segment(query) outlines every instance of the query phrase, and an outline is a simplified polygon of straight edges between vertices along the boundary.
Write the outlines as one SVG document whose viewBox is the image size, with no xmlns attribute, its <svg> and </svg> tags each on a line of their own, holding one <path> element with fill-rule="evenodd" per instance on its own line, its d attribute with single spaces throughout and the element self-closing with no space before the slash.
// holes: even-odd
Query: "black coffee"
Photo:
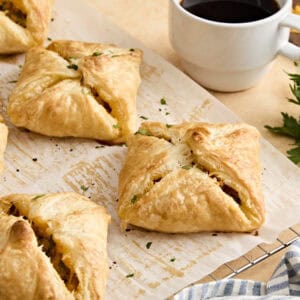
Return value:
<svg viewBox="0 0 300 300">
<path fill-rule="evenodd" d="M 199 17 L 214 21 L 229 23 L 241 23 L 255 21 L 268 17 L 277 12 L 280 8 L 279 4 L 274 0 L 183 0 L 181 3 L 182 7 L 191 13 Z"/>
</svg>

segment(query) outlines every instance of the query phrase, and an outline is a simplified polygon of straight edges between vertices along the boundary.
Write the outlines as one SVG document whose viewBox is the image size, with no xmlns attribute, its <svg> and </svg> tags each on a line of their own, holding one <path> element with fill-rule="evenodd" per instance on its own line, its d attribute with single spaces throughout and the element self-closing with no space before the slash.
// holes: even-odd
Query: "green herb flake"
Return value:
<svg viewBox="0 0 300 300">
<path fill-rule="evenodd" d="M 9 81 L 8 83 L 17 83 L 17 80 L 11 80 L 13 81 Z"/>
<path fill-rule="evenodd" d="M 134 52 L 136 50 L 132 48 L 128 50 L 131 52 Z"/>
<path fill-rule="evenodd" d="M 47 39 L 48 41 L 52 41 L 52 38 L 48 37 Z"/>
<path fill-rule="evenodd" d="M 98 56 L 102 55 L 102 52 L 99 52 L 97 51 L 93 53 L 92 56 Z"/>
<path fill-rule="evenodd" d="M 170 262 L 175 262 L 176 258 L 172 258 L 171 257 Z"/>
<path fill-rule="evenodd" d="M 147 249 L 151 249 L 150 248 L 152 244 L 152 242 L 147 242 L 146 247 Z"/>
<path fill-rule="evenodd" d="M 191 165 L 186 165 L 182 166 L 182 169 L 189 170 L 194 166 Z"/>
<path fill-rule="evenodd" d="M 135 131 L 135 135 L 141 134 L 140 135 L 150 136 L 150 134 L 148 130 L 142 128 L 140 129 L 136 132 Z"/>
<path fill-rule="evenodd" d="M 294 66 L 298 67 L 297 66 L 299 65 L 297 61 L 294 61 Z"/>
<path fill-rule="evenodd" d="M 126 278 L 130 278 L 134 277 L 134 273 L 133 273 L 126 275 Z"/>
<path fill-rule="evenodd" d="M 166 125 L 167 128 L 170 128 L 174 125 L 167 124 Z"/>
<path fill-rule="evenodd" d="M 85 186 L 86 185 L 81 185 L 80 189 L 81 187 L 81 191 L 82 190 L 85 192 L 86 191 L 90 188 Z"/>
<path fill-rule="evenodd" d="M 113 55 L 111 56 L 112 58 L 117 57 L 121 55 Z"/>
<path fill-rule="evenodd" d="M 36 196 L 31 199 L 32 201 L 35 200 L 36 200 L 40 198 L 45 196 L 45 194 L 41 194 Z"/>
<path fill-rule="evenodd" d="M 21 70 L 23 66 L 22 65 L 18 65 L 18 66 Z"/>
<path fill-rule="evenodd" d="M 71 64 L 66 67 L 70 69 L 78 70 L 78 66 L 75 64 Z"/>
<path fill-rule="evenodd" d="M 170 115 L 170 113 L 168 112 L 166 112 L 165 115 Z"/>
<path fill-rule="evenodd" d="M 148 120 L 148 118 L 144 116 L 140 116 L 140 118 L 144 120 Z"/>
<path fill-rule="evenodd" d="M 137 195 L 134 195 L 131 199 L 131 203 L 134 204 L 136 203 L 138 199 Z"/>
<path fill-rule="evenodd" d="M 163 105 L 167 105 L 167 103 L 165 99 L 166 98 L 162 98 L 160 101 L 160 104 Z"/>
<path fill-rule="evenodd" d="M 55 21 L 54 20 L 54 18 L 51 18 L 51 22 Z"/>
<path fill-rule="evenodd" d="M 119 125 L 120 124 L 115 124 L 114 123 L 113 128 L 118 129 L 120 128 Z"/>
</svg>

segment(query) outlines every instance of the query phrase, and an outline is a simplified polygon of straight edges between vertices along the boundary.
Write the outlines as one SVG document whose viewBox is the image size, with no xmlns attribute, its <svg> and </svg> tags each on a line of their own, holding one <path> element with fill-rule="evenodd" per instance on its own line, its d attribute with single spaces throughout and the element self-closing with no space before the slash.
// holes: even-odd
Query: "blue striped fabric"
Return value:
<svg viewBox="0 0 300 300">
<path fill-rule="evenodd" d="M 183 290 L 174 296 L 174 300 L 198 300 L 213 299 L 218 300 L 222 299 L 247 300 L 253 300 L 258 299 L 262 300 L 267 299 L 277 300 L 294 299 L 300 299 L 300 239 L 297 239 L 286 253 L 274 272 L 270 280 L 266 283 L 252 281 L 231 279 L 227 280 L 223 280 L 202 284 L 192 286 Z"/>
</svg>

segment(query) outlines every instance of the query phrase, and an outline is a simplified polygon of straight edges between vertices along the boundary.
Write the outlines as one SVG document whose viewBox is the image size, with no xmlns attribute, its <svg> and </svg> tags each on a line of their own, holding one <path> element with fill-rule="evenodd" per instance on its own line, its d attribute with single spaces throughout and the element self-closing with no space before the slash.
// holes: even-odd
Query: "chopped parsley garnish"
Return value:
<svg viewBox="0 0 300 300">
<path fill-rule="evenodd" d="M 189 170 L 194 166 L 191 165 L 186 165 L 182 166 L 182 169 Z"/>
<path fill-rule="evenodd" d="M 133 273 L 126 275 L 126 278 L 129 278 L 134 277 L 134 273 Z"/>
<path fill-rule="evenodd" d="M 66 67 L 70 69 L 78 70 L 78 66 L 75 64 L 71 64 Z"/>
<path fill-rule="evenodd" d="M 168 112 L 166 112 L 165 115 L 170 115 L 170 113 Z"/>
<path fill-rule="evenodd" d="M 136 203 L 138 199 L 137 195 L 135 195 L 131 198 L 131 202 L 132 204 Z"/>
<path fill-rule="evenodd" d="M 146 245 L 146 248 L 149 249 L 150 249 L 150 248 L 152 244 L 152 242 L 148 242 Z"/>
<path fill-rule="evenodd" d="M 86 191 L 90 188 L 85 186 L 86 185 L 81 185 L 81 187 L 80 188 L 84 191 Z"/>
<path fill-rule="evenodd" d="M 48 39 L 47 37 L 48 41 L 52 41 L 52 38 L 48 37 Z"/>
<path fill-rule="evenodd" d="M 113 128 L 118 129 L 120 128 L 119 125 L 120 124 L 115 124 L 114 123 Z"/>
<path fill-rule="evenodd" d="M 148 120 L 148 118 L 144 116 L 140 116 L 141 119 Z"/>
<path fill-rule="evenodd" d="M 112 58 L 117 57 L 121 55 L 113 55 L 111 56 Z"/>
<path fill-rule="evenodd" d="M 102 55 L 102 52 L 97 52 L 97 51 L 92 54 L 94 56 L 98 56 Z"/>
<path fill-rule="evenodd" d="M 11 80 L 13 81 L 9 81 L 8 83 L 17 83 L 17 80 Z"/>
<path fill-rule="evenodd" d="M 130 49 L 129 50 L 129 51 L 134 52 L 136 50 L 132 48 Z"/>
<path fill-rule="evenodd" d="M 147 129 L 144 129 L 143 128 L 139 129 L 136 133 L 135 131 L 135 135 L 139 135 L 137 134 L 143 135 L 150 136 L 150 134 Z"/>
<path fill-rule="evenodd" d="M 166 125 L 167 128 L 170 128 L 174 125 L 167 124 Z"/>
<path fill-rule="evenodd" d="M 45 196 L 45 194 L 42 194 L 38 195 L 32 198 L 31 200 L 36 200 L 44 196 Z"/>
<path fill-rule="evenodd" d="M 167 103 L 165 99 L 163 97 L 160 101 L 161 105 L 167 105 Z"/>
<path fill-rule="evenodd" d="M 172 258 L 171 257 L 170 262 L 174 262 L 176 259 L 177 258 Z"/>
</svg>

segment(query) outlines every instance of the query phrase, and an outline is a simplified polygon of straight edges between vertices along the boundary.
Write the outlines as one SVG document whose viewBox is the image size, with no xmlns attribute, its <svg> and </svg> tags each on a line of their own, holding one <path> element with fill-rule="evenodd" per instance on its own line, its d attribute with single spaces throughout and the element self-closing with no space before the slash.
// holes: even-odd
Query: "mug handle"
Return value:
<svg viewBox="0 0 300 300">
<path fill-rule="evenodd" d="M 283 55 L 288 57 L 293 60 L 297 60 L 300 59 L 300 47 L 297 46 L 289 42 L 287 42 L 279 51 L 279 53 Z M 300 31 L 300 16 L 295 14 L 290 13 L 280 22 L 280 26 L 288 27 L 291 28 L 296 29 Z"/>
</svg>

